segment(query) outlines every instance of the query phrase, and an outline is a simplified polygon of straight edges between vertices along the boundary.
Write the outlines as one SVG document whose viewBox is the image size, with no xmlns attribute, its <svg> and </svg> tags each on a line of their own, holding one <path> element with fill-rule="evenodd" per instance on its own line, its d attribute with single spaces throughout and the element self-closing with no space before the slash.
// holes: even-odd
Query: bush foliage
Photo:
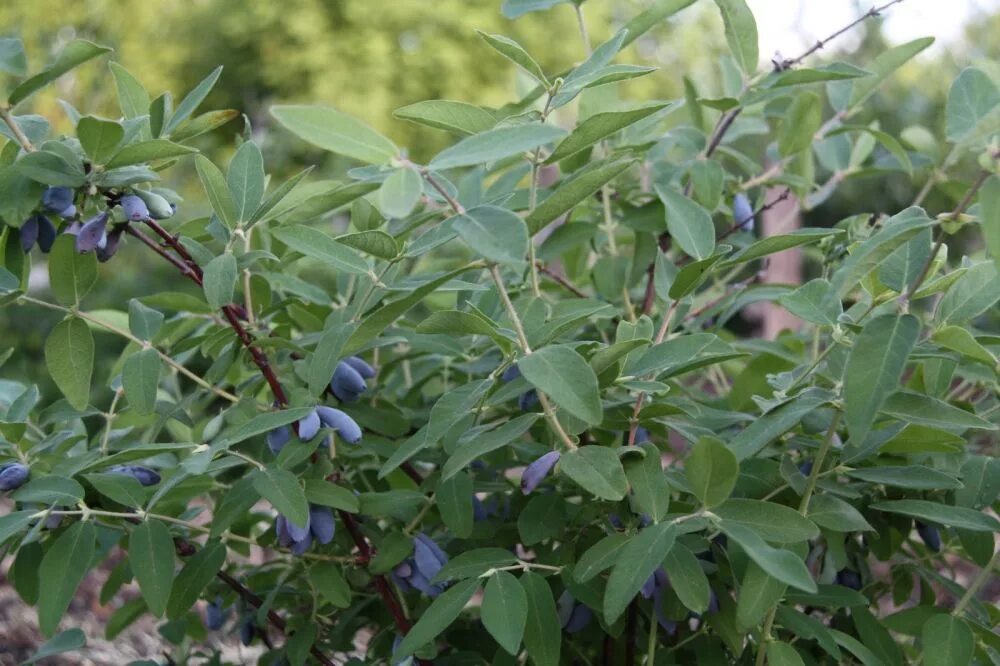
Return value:
<svg viewBox="0 0 1000 666">
<path fill-rule="evenodd" d="M 984 72 L 966 68 L 952 85 L 940 155 L 862 121 L 865 103 L 892 73 L 932 43 L 926 38 L 893 47 L 870 62 L 814 64 L 819 46 L 760 70 L 756 22 L 743 0 L 717 0 L 731 54 L 722 62 L 726 90 L 709 98 L 688 80 L 685 99 L 622 104 L 606 91 L 652 70 L 615 60 L 625 46 L 694 0 L 658 0 L 593 49 L 584 61 L 564 72 L 545 72 L 517 41 L 482 32 L 483 57 L 504 57 L 538 84 L 527 96 L 498 109 L 434 99 L 398 109 L 396 118 L 449 132 L 453 144 L 422 164 L 366 123 L 327 106 L 277 105 L 273 132 L 354 161 L 343 183 L 319 179 L 308 170 L 273 183 L 248 123 L 227 166 L 200 155 L 191 140 L 238 117 L 237 110 L 200 111 L 220 70 L 183 96 L 152 96 L 126 69 L 109 63 L 122 117 L 101 119 L 66 105 L 76 136 L 53 136 L 48 119 L 27 112 L 32 94 L 109 50 L 84 40 L 70 42 L 46 69 L 29 73 L 19 40 L 0 40 L 0 68 L 7 82 L 0 170 L 3 263 L 0 298 L 12 317 L 46 308 L 65 317 L 46 335 L 45 362 L 63 397 L 44 401 L 36 387 L 5 381 L 0 441 L 0 489 L 10 494 L 0 531 L 12 583 L 49 639 L 36 658 L 82 647 L 87 637 L 60 621 L 87 573 L 120 552 L 100 595 L 117 606 L 106 627 L 110 639 L 145 613 L 156 617 L 172 663 L 220 663 L 205 644 L 207 632 L 226 632 L 263 647 L 262 663 L 611 664 L 733 663 L 996 664 L 998 610 L 978 597 L 996 565 L 997 439 L 1000 272 L 1000 91 Z M 758 237 L 754 220 L 791 196 L 809 208 L 829 199 L 847 179 L 905 174 L 923 186 L 912 207 L 884 212 L 875 200 L 833 226 Z M 170 263 L 198 292 L 139 293 L 115 310 L 88 310 L 87 292 L 131 259 Z M 804 323 L 773 341 L 740 337 L 740 312 L 755 302 L 783 308 Z M 773 255 L 794 247 L 804 252 L 811 278 L 803 285 L 761 284 L 760 269 Z M 188 203 L 159 181 L 166 169 L 197 173 L 205 201 Z M 121 338 L 121 355 L 108 376 L 94 376 L 95 334 Z M 955 199 L 949 211 L 925 211 L 919 204 L 941 182 Z M 546 10 L 563 0 L 505 0 L 507 15 Z M 27 288 L 33 261 L 48 265 L 48 289 Z M 578 107 L 573 127 L 556 125 L 553 112 Z M 954 574 L 959 562 L 972 562 L 971 579 Z"/>
</svg>

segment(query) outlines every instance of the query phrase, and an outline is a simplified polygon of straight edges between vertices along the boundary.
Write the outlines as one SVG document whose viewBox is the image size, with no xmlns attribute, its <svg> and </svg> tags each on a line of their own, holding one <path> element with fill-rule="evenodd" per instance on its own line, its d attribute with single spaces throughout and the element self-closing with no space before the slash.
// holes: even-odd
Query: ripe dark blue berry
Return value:
<svg viewBox="0 0 1000 666">
<path fill-rule="evenodd" d="M 77 234 L 75 246 L 76 251 L 81 254 L 85 254 L 95 250 L 107 241 L 106 234 L 106 229 L 108 217 L 108 213 L 102 212 L 84 223 Z"/>
<path fill-rule="evenodd" d="M 215 600 L 208 603 L 206 607 L 205 614 L 204 623 L 207 629 L 212 630 L 218 630 L 224 625 L 229 615 L 229 609 L 223 607 L 223 602 L 221 596 L 217 596 Z"/>
<path fill-rule="evenodd" d="M 350 444 L 356 444 L 362 440 L 362 431 L 360 427 L 352 418 L 342 411 L 337 409 L 325 406 L 321 406 L 316 409 L 317 415 L 324 426 L 336 430 L 339 437 Z"/>
<path fill-rule="evenodd" d="M 298 432 L 299 438 L 303 441 L 310 441 L 316 436 L 321 426 L 320 418 L 315 409 L 298 422 Z"/>
<path fill-rule="evenodd" d="M 55 241 L 57 234 L 57 230 L 51 221 L 45 216 L 37 216 L 38 228 L 37 244 L 43 253 L 48 253 L 51 249 Z"/>
<path fill-rule="evenodd" d="M 39 233 L 39 225 L 38 218 L 41 217 L 36 215 L 28 218 L 22 225 L 19 231 L 21 246 L 24 253 L 28 253 L 36 243 Z"/>
<path fill-rule="evenodd" d="M 364 379 L 358 371 L 351 365 L 342 361 L 337 366 L 331 380 L 330 385 L 331 390 L 340 402 L 354 402 L 358 400 L 361 394 L 367 390 L 367 386 Z"/>
<path fill-rule="evenodd" d="M 26 465 L 14 462 L 0 466 L 0 491 L 9 491 L 17 489 L 27 481 L 30 475 L 30 470 Z"/>
<path fill-rule="evenodd" d="M 58 214 L 65 218 L 75 214 L 75 207 L 73 203 L 74 192 L 71 188 L 65 187 L 50 187 L 45 190 L 42 199 L 42 205 L 45 210 Z"/>
<path fill-rule="evenodd" d="M 860 575 L 856 571 L 844 568 L 838 572 L 835 579 L 835 583 L 855 590 L 860 590 L 862 587 L 862 581 Z"/>
<path fill-rule="evenodd" d="M 350 366 L 360 374 L 365 379 L 373 379 L 376 375 L 376 370 L 361 358 L 356 356 L 345 357 L 343 362 Z"/>
<path fill-rule="evenodd" d="M 740 226 L 743 230 L 753 231 L 754 227 L 754 212 L 750 202 L 747 196 L 741 193 L 735 196 L 733 202 L 733 209 L 734 225 Z"/>
<path fill-rule="evenodd" d="M 537 459 L 527 466 L 522 476 L 520 484 L 523 494 L 529 494 L 546 478 L 562 455 L 557 451 L 550 451 Z"/>
<path fill-rule="evenodd" d="M 116 465 L 107 470 L 108 473 L 124 474 L 135 478 L 141 485 L 146 486 L 154 485 L 160 482 L 161 478 L 159 474 L 153 470 L 147 467 L 136 465 Z"/>
<path fill-rule="evenodd" d="M 916 521 L 916 529 L 921 539 L 932 552 L 939 552 L 941 548 L 941 539 L 939 530 L 935 527 Z"/>
<path fill-rule="evenodd" d="M 106 234 L 106 242 L 98 247 L 96 254 L 98 261 L 102 263 L 106 262 L 112 258 L 118 249 L 122 235 L 124 231 L 124 227 L 116 227 Z"/>
<path fill-rule="evenodd" d="M 119 203 L 126 218 L 131 221 L 139 221 L 148 219 L 150 216 L 150 212 L 144 200 L 135 194 L 123 196 Z"/>
</svg>

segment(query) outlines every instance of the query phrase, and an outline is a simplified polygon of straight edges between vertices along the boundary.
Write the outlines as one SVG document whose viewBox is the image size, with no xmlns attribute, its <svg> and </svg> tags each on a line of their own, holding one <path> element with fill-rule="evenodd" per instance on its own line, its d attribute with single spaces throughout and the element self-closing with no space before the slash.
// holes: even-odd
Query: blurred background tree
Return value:
<svg viewBox="0 0 1000 666">
<path fill-rule="evenodd" d="M 531 85 L 480 39 L 475 30 L 509 35 L 527 48 L 548 72 L 559 72 L 585 56 L 572 3 L 510 21 L 500 13 L 500 0 L 286 0 L 280 3 L 237 0 L 159 0 L 145 4 L 120 0 L 37 0 L 0 4 L 0 34 L 22 36 L 36 70 L 68 41 L 79 36 L 115 48 L 114 57 L 143 82 L 153 97 L 169 89 L 178 99 L 220 63 L 225 70 L 203 108 L 234 108 L 246 114 L 262 147 L 271 177 L 280 179 L 307 163 L 320 166 L 313 178 L 342 177 L 345 165 L 284 134 L 271 136 L 267 107 L 276 102 L 323 102 L 363 119 L 410 150 L 415 160 L 427 159 L 450 140 L 448 135 L 394 118 L 392 110 L 423 99 L 452 99 L 496 107 L 519 99 Z M 944 105 L 950 83 L 962 67 L 974 64 L 1000 79 L 997 62 L 1000 51 L 1000 1 L 980 0 L 983 11 L 964 28 L 966 38 L 941 45 L 907 65 L 883 87 L 860 122 L 878 121 L 889 133 L 927 141 L 943 135 Z M 603 87 L 600 93 L 645 100 L 684 98 L 682 71 L 706 98 L 723 96 L 722 58 L 727 51 L 720 18 L 712 2 L 697 2 L 626 49 L 618 61 L 657 66 L 660 70 L 639 80 Z M 912 181 L 902 175 L 850 179 L 834 198 L 805 213 L 807 226 L 829 226 L 864 203 L 872 211 L 898 210 L 911 202 L 927 172 Z M 60 98 L 90 113 L 114 117 L 120 112 L 104 65 L 90 64 L 59 80 L 55 94 L 39 95 L 31 109 L 51 119 L 57 132 L 71 127 Z M 100 292 L 91 296 L 93 307 L 117 308 L 135 294 L 190 289 L 161 266 L 148 267 L 146 255 L 126 246 L 131 258 L 114 262 L 115 280 L 100 280 Z M 19 316 L 0 322 L 1 339 L 22 341 L 23 352 L 8 361 L 8 372 L 36 381 L 47 396 L 57 395 L 44 370 L 41 332 L 52 327 L 50 312 Z M 593 43 L 601 43 L 652 0 L 588 0 L 582 6 Z M 887 45 L 880 21 L 867 21 L 843 40 L 816 54 L 816 61 L 844 59 L 865 62 Z M 199 147 L 220 163 L 226 162 L 243 125 L 238 119 L 199 139 Z M 950 208 L 958 195 L 942 182 L 924 203 L 933 214 Z M 794 16 L 796 7 L 819 0 L 759 0 L 751 5 L 779 4 Z M 109 369 L 115 358 L 116 341 L 108 340 L 97 372 Z M 205 213 L 183 205 L 175 225 Z M 168 184 L 182 192 L 199 187 L 192 173 L 187 181 Z M 35 266 L 38 289 L 46 288 L 46 268 Z M 668 119 L 678 125 L 691 122 L 683 108 Z M 860 16 L 872 3 L 846 0 Z M 809 33 L 823 37 L 831 25 L 810 26 Z M 894 14 L 907 13 L 917 2 L 893 6 Z M 764 42 L 759 49 L 766 58 L 776 49 Z M 923 34 L 934 34 L 936 25 L 918 26 Z M 752 132 L 738 140 L 754 142 Z M 755 151 L 765 160 L 763 143 Z"/>
</svg>

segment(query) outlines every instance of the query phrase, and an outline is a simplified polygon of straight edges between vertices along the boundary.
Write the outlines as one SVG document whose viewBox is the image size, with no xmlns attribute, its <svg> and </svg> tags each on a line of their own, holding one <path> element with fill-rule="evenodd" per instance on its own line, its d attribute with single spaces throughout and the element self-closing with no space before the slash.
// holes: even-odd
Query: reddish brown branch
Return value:
<svg viewBox="0 0 1000 666">
<path fill-rule="evenodd" d="M 575 295 L 581 298 L 586 298 L 587 294 L 574 285 L 565 277 L 560 274 L 555 272 L 548 268 L 540 262 L 536 262 L 536 267 L 539 272 L 548 277 L 561 286 Z"/>
</svg>

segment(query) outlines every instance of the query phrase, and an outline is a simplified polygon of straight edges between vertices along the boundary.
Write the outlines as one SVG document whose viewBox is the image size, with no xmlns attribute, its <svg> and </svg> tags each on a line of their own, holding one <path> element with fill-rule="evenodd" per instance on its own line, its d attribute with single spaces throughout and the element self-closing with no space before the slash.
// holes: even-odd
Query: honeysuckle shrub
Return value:
<svg viewBox="0 0 1000 666">
<path fill-rule="evenodd" d="M 0 40 L 3 81 L 0 213 L 4 222 L 0 288 L 8 317 L 28 317 L 44 308 L 64 317 L 46 336 L 45 363 L 62 396 L 55 399 L 5 376 L 0 446 L 1 540 L 10 582 L 50 638 L 36 658 L 82 648 L 87 637 L 63 617 L 82 579 L 112 557 L 99 601 L 113 604 L 108 639 L 145 614 L 156 616 L 169 663 L 219 663 L 219 640 L 260 646 L 261 663 L 609 664 L 764 663 L 962 664 L 998 662 L 997 608 L 979 597 L 997 564 L 997 372 L 1000 241 L 1000 94 L 987 73 L 969 67 L 953 83 L 943 135 L 917 143 L 886 134 L 864 116 L 865 102 L 893 72 L 932 43 L 925 38 L 890 48 L 870 62 L 814 62 L 819 47 L 760 68 L 755 20 L 742 0 L 717 0 L 730 48 L 721 92 L 687 81 L 685 99 L 624 103 L 613 92 L 652 68 L 618 61 L 621 49 L 694 0 L 659 0 L 599 46 L 558 35 L 587 55 L 568 72 L 546 72 L 512 39 L 484 33 L 481 57 L 506 57 L 537 84 L 527 96 L 497 110 L 433 99 L 397 110 L 397 118 L 450 132 L 455 142 L 424 164 L 361 121 L 323 105 L 276 105 L 270 137 L 337 153 L 355 164 L 339 182 L 308 171 L 272 180 L 248 125 L 227 165 L 200 155 L 191 140 L 238 117 L 237 110 L 200 110 L 220 71 L 183 96 L 152 96 L 123 66 L 108 63 L 121 117 L 105 120 L 63 104 L 77 131 L 57 136 L 48 119 L 30 113 L 31 94 L 109 50 L 86 41 L 71 41 L 48 68 L 29 72 L 19 40 Z M 909 177 L 919 193 L 912 207 L 886 211 L 880 201 L 853 202 L 856 213 L 829 228 L 801 228 L 761 238 L 754 220 L 790 197 L 807 210 L 829 199 L 847 179 Z M 89 309 L 86 296 L 98 280 L 113 280 L 117 261 L 164 263 L 197 292 L 138 293 L 113 309 Z M 742 311 L 760 302 L 786 310 L 804 323 L 770 341 L 740 336 Z M 805 284 L 761 283 L 768 258 L 792 247 L 804 252 Z M 94 375 L 95 334 L 120 340 L 121 355 L 110 372 Z M 203 199 L 186 202 L 160 178 L 168 169 L 200 180 Z M 561 3 L 506 0 L 510 17 Z M 954 202 L 946 211 L 920 207 L 934 187 Z M 47 266 L 48 287 L 28 289 L 32 266 Z"/>
</svg>

